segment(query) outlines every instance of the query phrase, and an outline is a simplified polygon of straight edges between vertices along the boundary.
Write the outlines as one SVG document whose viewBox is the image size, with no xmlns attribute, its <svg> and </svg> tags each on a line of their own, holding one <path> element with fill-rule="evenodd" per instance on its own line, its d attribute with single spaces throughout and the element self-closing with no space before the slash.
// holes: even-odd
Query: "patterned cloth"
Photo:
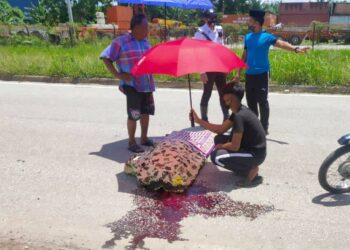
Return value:
<svg viewBox="0 0 350 250">
<path fill-rule="evenodd" d="M 197 149 L 187 142 L 180 140 L 169 140 L 158 143 L 153 150 L 132 158 L 125 164 L 125 173 L 136 175 L 136 177 L 140 183 L 153 189 L 158 189 L 162 188 L 167 191 L 176 192 L 182 192 L 193 183 L 201 168 L 205 163 L 205 158 L 199 153 Z"/>
<path fill-rule="evenodd" d="M 120 36 L 114 39 L 112 43 L 101 53 L 100 58 L 105 58 L 109 59 L 114 62 L 116 62 L 117 68 L 119 72 L 130 73 L 131 69 L 142 55 L 145 52 L 151 47 L 147 39 L 141 40 L 140 41 L 134 38 L 130 32 L 128 34 Z M 123 91 L 123 86 L 126 85 L 133 87 L 138 92 L 151 92 L 155 91 L 154 79 L 152 75 L 143 75 L 136 77 L 131 81 L 120 80 L 120 84 L 119 86 Z"/>
<path fill-rule="evenodd" d="M 214 141 L 215 134 L 208 130 L 190 131 L 192 130 L 183 130 L 179 131 L 174 131 L 161 140 L 183 140 L 191 144 L 198 149 L 200 153 L 206 158 L 210 155 L 213 150 L 215 146 Z"/>
</svg>

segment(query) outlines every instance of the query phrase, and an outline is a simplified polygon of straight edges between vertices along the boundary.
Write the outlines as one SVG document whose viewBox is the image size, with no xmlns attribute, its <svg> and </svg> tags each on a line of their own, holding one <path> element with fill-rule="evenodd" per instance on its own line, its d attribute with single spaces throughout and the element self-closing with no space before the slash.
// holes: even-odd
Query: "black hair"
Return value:
<svg viewBox="0 0 350 250">
<path fill-rule="evenodd" d="M 204 10 L 202 14 L 202 17 L 205 18 L 211 18 L 215 17 L 216 19 L 217 15 L 214 10 L 215 9 L 207 9 L 209 10 Z"/>
<path fill-rule="evenodd" d="M 264 22 L 264 19 L 254 17 L 252 18 L 260 24 L 260 26 L 263 26 Z"/>
<path fill-rule="evenodd" d="M 265 11 L 261 10 L 250 10 L 249 13 L 250 16 L 262 26 L 263 26 L 264 23 Z"/>
<path fill-rule="evenodd" d="M 225 85 L 223 89 L 223 95 L 226 94 L 232 94 L 236 96 L 239 100 L 240 102 L 243 99 L 244 95 L 244 90 L 242 86 L 236 83 L 229 83 Z"/>
<path fill-rule="evenodd" d="M 146 17 L 144 14 L 136 14 L 138 15 L 134 15 L 131 20 L 130 25 L 130 29 L 133 30 L 137 24 L 138 25 L 141 24 Z"/>
</svg>

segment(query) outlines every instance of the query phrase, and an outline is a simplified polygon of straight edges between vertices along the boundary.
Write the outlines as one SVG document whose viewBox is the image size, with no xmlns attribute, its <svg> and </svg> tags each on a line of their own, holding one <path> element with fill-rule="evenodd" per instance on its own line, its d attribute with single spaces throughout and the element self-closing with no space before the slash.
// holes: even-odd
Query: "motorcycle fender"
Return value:
<svg viewBox="0 0 350 250">
<path fill-rule="evenodd" d="M 342 145 L 350 145 L 350 134 L 345 134 L 347 135 L 342 136 L 338 141 L 339 144 Z"/>
</svg>

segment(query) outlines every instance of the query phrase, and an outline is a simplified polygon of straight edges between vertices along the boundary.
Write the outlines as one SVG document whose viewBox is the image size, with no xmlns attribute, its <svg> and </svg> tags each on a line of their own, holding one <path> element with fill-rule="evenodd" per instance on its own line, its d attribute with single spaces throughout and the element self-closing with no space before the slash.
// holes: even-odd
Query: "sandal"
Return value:
<svg viewBox="0 0 350 250">
<path fill-rule="evenodd" d="M 144 151 L 145 150 L 138 145 L 136 144 L 132 144 L 134 145 L 130 145 L 128 148 L 128 150 L 134 153 L 143 153 Z"/>
<path fill-rule="evenodd" d="M 153 141 L 154 140 L 148 139 L 143 143 L 140 144 L 144 146 L 155 147 L 155 145 Z"/>
<path fill-rule="evenodd" d="M 246 178 L 242 180 L 237 182 L 236 185 L 236 186 L 241 187 L 255 187 L 263 183 L 263 177 L 258 175 L 254 178 L 254 179 L 250 181 Z"/>
</svg>

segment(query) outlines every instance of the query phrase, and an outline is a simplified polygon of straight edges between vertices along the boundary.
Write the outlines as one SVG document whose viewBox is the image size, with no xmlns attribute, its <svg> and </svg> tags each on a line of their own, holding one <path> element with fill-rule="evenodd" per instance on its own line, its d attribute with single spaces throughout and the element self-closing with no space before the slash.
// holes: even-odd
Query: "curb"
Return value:
<svg viewBox="0 0 350 250">
<path fill-rule="evenodd" d="M 117 86 L 119 81 L 114 79 L 108 78 L 80 78 L 58 77 L 38 76 L 4 75 L 0 75 L 0 80 L 9 81 L 28 81 L 33 82 L 52 83 L 75 84 L 81 84 L 85 85 L 92 84 L 106 85 Z M 305 93 L 328 94 L 339 94 L 350 95 L 350 86 L 324 87 L 313 86 L 293 85 L 284 85 L 270 84 L 269 87 L 270 92 L 289 93 Z M 188 88 L 188 85 L 186 81 L 157 81 L 157 88 L 180 88 L 178 89 Z M 194 89 L 202 89 L 202 82 L 192 82 L 190 86 Z"/>
</svg>

